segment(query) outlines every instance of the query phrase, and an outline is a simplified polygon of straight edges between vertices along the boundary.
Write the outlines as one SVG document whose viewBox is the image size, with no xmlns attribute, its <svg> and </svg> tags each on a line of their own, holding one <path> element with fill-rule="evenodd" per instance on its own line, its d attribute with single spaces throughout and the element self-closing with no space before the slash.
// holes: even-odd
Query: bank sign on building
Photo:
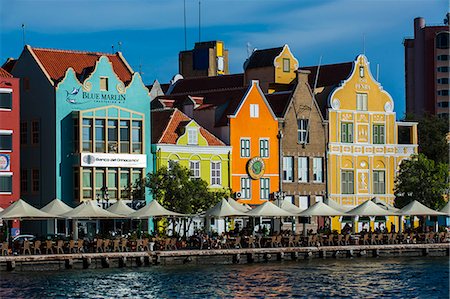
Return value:
<svg viewBox="0 0 450 299">
<path fill-rule="evenodd" d="M 38 148 L 40 152 L 52 153 L 39 156 L 41 167 L 32 165 L 33 161 L 25 159 L 30 164 L 28 168 L 39 170 L 39 188 L 36 193 L 40 193 L 42 199 L 38 204 L 43 205 L 56 196 L 69 204 L 89 200 L 97 200 L 104 203 L 111 203 L 119 199 L 130 200 L 136 181 L 143 177 L 152 170 L 152 157 L 150 145 L 150 102 L 149 91 L 144 85 L 139 74 L 134 73 L 120 53 L 108 54 L 42 49 L 27 47 L 21 57 L 24 66 L 28 65 L 32 72 L 35 63 L 40 67 L 50 83 L 50 89 L 54 89 L 54 98 L 48 97 L 41 99 L 39 104 L 35 103 L 27 108 L 23 121 L 38 121 L 42 132 Z M 35 74 L 28 74 L 19 63 L 15 69 L 23 77 L 39 77 Z M 45 85 L 41 87 L 35 85 L 31 91 L 37 97 L 45 92 Z M 142 197 L 147 197 L 149 192 L 142 192 Z M 36 151 L 28 151 L 27 155 L 33 155 Z"/>
</svg>

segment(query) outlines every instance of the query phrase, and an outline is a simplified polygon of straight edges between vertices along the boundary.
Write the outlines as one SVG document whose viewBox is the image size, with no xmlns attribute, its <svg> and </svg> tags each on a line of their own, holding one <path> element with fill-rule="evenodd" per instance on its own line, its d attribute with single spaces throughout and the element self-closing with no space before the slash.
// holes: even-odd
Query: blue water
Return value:
<svg viewBox="0 0 450 299">
<path fill-rule="evenodd" d="M 253 298 L 273 297 L 296 298 L 300 297 L 317 298 L 380 298 L 449 298 L 449 261 L 447 257 L 431 258 L 367 258 L 288 261 L 284 262 L 263 264 L 158 266 L 139 268 L 80 270 L 64 270 L 53 272 L 0 272 L 0 298 L 116 298 L 120 297 L 137 298 Z"/>
</svg>

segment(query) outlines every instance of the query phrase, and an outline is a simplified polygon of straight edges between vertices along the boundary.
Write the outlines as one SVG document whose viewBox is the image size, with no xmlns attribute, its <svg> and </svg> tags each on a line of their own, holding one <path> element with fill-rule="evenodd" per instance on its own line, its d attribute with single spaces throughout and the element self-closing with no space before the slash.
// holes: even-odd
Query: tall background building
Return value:
<svg viewBox="0 0 450 299">
<path fill-rule="evenodd" d="M 425 21 L 422 17 L 414 19 L 414 38 L 405 38 L 404 42 L 405 54 L 406 108 L 406 113 L 421 116 L 425 113 L 434 114 L 444 118 L 449 118 L 449 71 L 450 67 L 449 38 L 449 13 L 447 13 L 444 23 L 445 24 L 426 26 Z"/>
</svg>

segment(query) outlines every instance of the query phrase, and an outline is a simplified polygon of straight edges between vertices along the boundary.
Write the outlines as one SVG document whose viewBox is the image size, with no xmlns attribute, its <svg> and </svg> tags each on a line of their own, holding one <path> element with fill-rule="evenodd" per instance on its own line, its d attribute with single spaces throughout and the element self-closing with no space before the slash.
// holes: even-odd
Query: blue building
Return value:
<svg viewBox="0 0 450 299">
<path fill-rule="evenodd" d="M 21 106 L 21 175 L 22 197 L 36 206 L 42 207 L 56 197 L 73 206 L 85 200 L 96 200 L 104 206 L 109 205 L 120 199 L 125 201 L 150 200 L 148 192 L 138 192 L 136 182 L 153 170 L 153 157 L 151 153 L 150 106 L 150 95 L 139 74 L 134 72 L 120 52 L 113 54 L 45 49 L 26 46 L 10 72 L 16 77 L 21 78 Z"/>
</svg>

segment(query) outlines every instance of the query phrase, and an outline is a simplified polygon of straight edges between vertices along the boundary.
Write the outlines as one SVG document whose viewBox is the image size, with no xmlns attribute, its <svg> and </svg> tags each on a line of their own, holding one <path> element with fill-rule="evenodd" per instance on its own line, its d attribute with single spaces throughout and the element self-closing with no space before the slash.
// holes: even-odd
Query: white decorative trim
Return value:
<svg viewBox="0 0 450 299">
<path fill-rule="evenodd" d="M 168 153 L 176 154 L 176 153 L 209 154 L 214 154 L 219 155 L 223 154 L 226 155 L 230 153 L 232 149 L 230 146 L 195 146 L 164 144 L 156 144 L 156 149 Z"/>
<path fill-rule="evenodd" d="M 11 135 L 13 134 L 13 130 L 4 130 L 0 129 L 0 134 Z"/>
<path fill-rule="evenodd" d="M 0 88 L 0 92 L 5 93 L 12 93 L 13 91 L 13 89 L 9 88 Z"/>
</svg>

